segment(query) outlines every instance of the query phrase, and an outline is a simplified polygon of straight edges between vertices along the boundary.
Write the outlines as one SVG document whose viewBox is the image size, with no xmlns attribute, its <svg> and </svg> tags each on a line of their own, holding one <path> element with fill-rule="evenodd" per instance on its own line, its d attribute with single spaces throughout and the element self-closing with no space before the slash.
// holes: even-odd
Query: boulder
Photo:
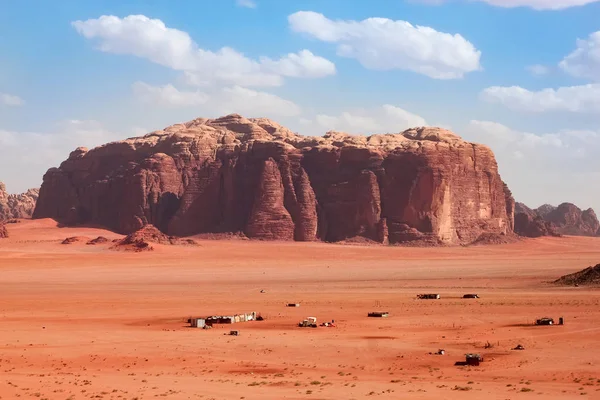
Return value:
<svg viewBox="0 0 600 400">
<path fill-rule="evenodd" d="M 149 224 L 168 236 L 240 233 L 252 239 L 338 242 L 357 236 L 391 244 L 414 240 L 448 244 L 468 244 L 480 237 L 482 233 L 511 234 L 513 230 L 514 201 L 510 192 L 499 176 L 495 157 L 487 146 L 466 142 L 452 132 L 439 128 L 414 128 L 401 133 L 366 136 L 329 132 L 322 137 L 301 136 L 268 119 L 248 119 L 236 114 L 216 119 L 201 118 L 138 137 L 107 144 L 90 150 L 78 148 L 57 168 L 52 168 L 45 174 L 34 218 L 53 218 L 66 225 L 95 224 L 123 234 L 130 234 Z"/>
</svg>

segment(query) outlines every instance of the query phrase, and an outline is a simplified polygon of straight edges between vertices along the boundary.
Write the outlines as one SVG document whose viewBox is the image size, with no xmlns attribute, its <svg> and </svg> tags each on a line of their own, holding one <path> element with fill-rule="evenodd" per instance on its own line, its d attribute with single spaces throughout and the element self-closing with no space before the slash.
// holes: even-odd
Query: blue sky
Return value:
<svg viewBox="0 0 600 400">
<path fill-rule="evenodd" d="M 486 144 L 495 151 L 502 175 L 518 199 L 532 206 L 569 201 L 584 207 L 600 207 L 600 189 L 591 184 L 600 177 L 600 22 L 600 0 L 288 0 L 161 1 L 157 0 L 87 2 L 71 0 L 54 1 L 0 1 L 0 178 L 12 193 L 40 185 L 44 171 L 61 163 L 76 146 L 91 146 L 144 133 L 198 117 L 216 117 L 233 111 L 249 117 L 267 116 L 303 134 L 317 135 L 333 129 L 359 134 L 398 132 L 415 125 L 437 125 L 451 129 L 468 140 Z"/>
</svg>

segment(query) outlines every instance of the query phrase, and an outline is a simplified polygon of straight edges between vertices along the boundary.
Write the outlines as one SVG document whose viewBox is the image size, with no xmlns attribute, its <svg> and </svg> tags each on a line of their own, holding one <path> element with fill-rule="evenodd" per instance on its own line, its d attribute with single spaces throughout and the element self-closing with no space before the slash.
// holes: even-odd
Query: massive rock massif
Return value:
<svg viewBox="0 0 600 400">
<path fill-rule="evenodd" d="M 35 208 L 39 193 L 39 189 L 30 189 L 26 192 L 21 194 L 8 194 L 5 185 L 0 181 L 0 221 L 18 218 L 31 218 Z"/>
<path fill-rule="evenodd" d="M 546 204 L 534 210 L 521 203 L 516 203 L 515 210 L 515 232 L 523 236 L 533 237 L 546 236 L 572 235 L 579 236 L 596 236 L 600 235 L 600 224 L 593 209 L 582 210 L 573 204 L 569 203 L 563 203 L 556 207 Z"/>
<path fill-rule="evenodd" d="M 235 114 L 217 119 L 197 119 L 140 137 L 107 144 L 91 150 L 79 147 L 57 168 L 50 169 L 45 175 L 34 218 L 51 217 L 65 224 L 97 224 L 127 235 L 150 223 L 166 234 L 180 236 L 214 232 L 243 232 L 247 237 L 266 240 L 335 241 L 363 237 L 385 243 L 399 243 L 422 240 L 429 243 L 466 244 L 476 241 L 482 234 L 512 234 L 514 201 L 510 192 L 499 176 L 494 155 L 488 147 L 466 142 L 451 132 L 438 128 L 416 128 L 397 134 L 355 136 L 331 131 L 323 137 L 306 137 L 298 135 L 268 119 L 247 119 Z"/>
</svg>

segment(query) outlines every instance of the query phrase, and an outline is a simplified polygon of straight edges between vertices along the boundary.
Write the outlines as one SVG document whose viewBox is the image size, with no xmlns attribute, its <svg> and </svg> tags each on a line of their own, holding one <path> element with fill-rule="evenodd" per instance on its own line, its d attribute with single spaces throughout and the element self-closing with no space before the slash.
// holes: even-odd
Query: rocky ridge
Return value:
<svg viewBox="0 0 600 400">
<path fill-rule="evenodd" d="M 575 273 L 562 276 L 562 277 L 558 279 L 553 283 L 564 285 L 574 286 L 585 285 L 600 285 L 600 264 L 589 267 Z"/>
<path fill-rule="evenodd" d="M 467 142 L 451 132 L 440 128 L 415 128 L 396 134 L 357 136 L 331 131 L 321 137 L 301 136 L 266 118 L 249 119 L 235 114 L 216 119 L 200 118 L 140 137 L 107 144 L 91 150 L 79 147 L 57 168 L 52 168 L 45 174 L 34 218 L 50 217 L 68 225 L 92 223 L 127 235 L 151 223 L 166 235 L 179 236 L 213 233 L 240 233 L 252 239 L 313 241 L 318 240 L 334 242 L 360 237 L 391 244 L 417 241 L 448 244 L 467 244 L 475 241 L 483 234 L 511 235 L 513 228 L 514 199 L 499 175 L 494 155 L 488 147 Z"/>
<path fill-rule="evenodd" d="M 582 210 L 573 204 L 569 203 L 563 203 L 556 207 L 546 204 L 534 210 L 521 203 L 516 203 L 515 210 L 515 232 L 520 235 L 529 237 L 552 236 L 568 235 L 579 236 L 596 236 L 600 235 L 600 223 L 593 209 Z"/>
<path fill-rule="evenodd" d="M 30 189 L 26 192 L 21 194 L 8 194 L 5 185 L 0 181 L 0 221 L 4 221 L 19 218 L 31 218 L 33 214 L 39 194 L 39 189 Z"/>
</svg>

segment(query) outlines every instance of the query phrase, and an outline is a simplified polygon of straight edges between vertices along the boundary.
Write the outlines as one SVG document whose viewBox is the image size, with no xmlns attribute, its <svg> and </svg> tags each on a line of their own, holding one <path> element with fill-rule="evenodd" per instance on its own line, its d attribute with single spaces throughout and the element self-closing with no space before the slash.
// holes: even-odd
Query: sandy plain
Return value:
<svg viewBox="0 0 600 400">
<path fill-rule="evenodd" d="M 110 244 L 92 246 L 81 243 L 61 245 L 63 238 L 74 236 L 118 238 L 116 234 L 94 228 L 58 228 L 52 219 L 8 224 L 10 238 L 0 240 L 0 398 L 77 399 L 464 399 L 600 399 L 600 288 L 558 287 L 547 283 L 557 277 L 600 262 L 600 239 L 579 237 L 532 239 L 509 245 L 439 248 L 411 248 L 310 243 L 282 243 L 235 240 L 201 241 L 197 247 L 156 245 L 153 252 L 132 253 L 109 250 Z M 192 329 L 185 322 L 191 316 L 237 313 L 259 311 L 267 320 L 236 324 L 240 337 L 226 335 L 233 326 L 218 326 L 211 330 Z M 298 329 L 297 323 L 308 316 L 336 321 L 336 328 Z M 454 366 L 469 352 L 479 352 L 486 360 L 478 367 Z M 565 317 L 565 326 L 532 327 L 537 317 Z M 441 300 L 416 300 L 414 295 L 424 292 L 441 293 Z M 388 319 L 366 318 L 369 311 L 390 311 Z M 481 299 L 461 299 L 463 293 L 478 293 Z M 300 308 L 285 308 L 288 302 L 300 302 Z M 446 349 L 446 355 L 431 355 L 439 349 Z M 525 346 L 523 351 L 510 350 L 518 344 Z"/>
</svg>

